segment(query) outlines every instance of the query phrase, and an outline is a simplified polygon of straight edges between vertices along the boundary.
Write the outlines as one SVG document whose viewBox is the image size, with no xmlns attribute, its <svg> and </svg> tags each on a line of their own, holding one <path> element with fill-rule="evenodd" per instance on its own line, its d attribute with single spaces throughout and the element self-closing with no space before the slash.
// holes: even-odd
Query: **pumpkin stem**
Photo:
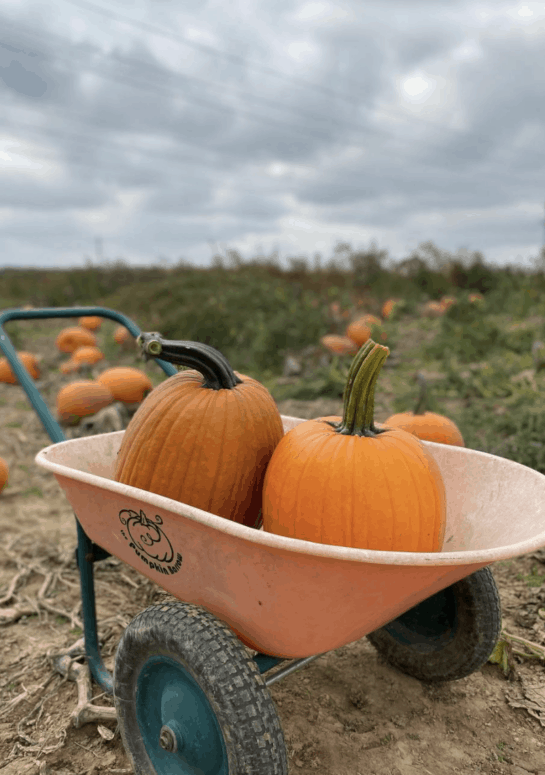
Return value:
<svg viewBox="0 0 545 775">
<path fill-rule="evenodd" d="M 420 415 L 425 414 L 427 405 L 427 383 L 425 378 L 422 372 L 416 372 L 416 379 L 420 386 L 420 390 L 419 395 L 413 414 L 416 415 Z"/>
<path fill-rule="evenodd" d="M 376 383 L 383 364 L 390 352 L 389 348 L 376 343 L 372 340 L 368 340 L 358 352 L 354 358 L 348 376 L 343 398 L 344 404 L 342 422 L 332 425 L 338 432 L 344 435 L 375 436 L 383 432 L 374 426 L 374 400 Z"/>
<path fill-rule="evenodd" d="M 168 362 L 193 368 L 200 372 L 204 378 L 204 387 L 216 390 L 233 388 L 243 382 L 235 373 L 223 354 L 209 345 L 203 343 L 183 340 L 179 341 L 163 339 L 158 332 L 141 333 L 137 339 L 137 343 L 141 348 L 145 358 L 159 358 Z"/>
</svg>

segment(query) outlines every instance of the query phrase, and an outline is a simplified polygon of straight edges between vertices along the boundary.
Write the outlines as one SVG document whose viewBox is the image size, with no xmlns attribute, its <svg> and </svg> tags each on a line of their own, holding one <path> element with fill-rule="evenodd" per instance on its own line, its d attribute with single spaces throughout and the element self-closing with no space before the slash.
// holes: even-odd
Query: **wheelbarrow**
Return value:
<svg viewBox="0 0 545 775">
<path fill-rule="evenodd" d="M 38 452 L 36 462 L 54 474 L 76 513 L 86 654 L 92 674 L 104 690 L 113 693 L 123 744 L 138 775 L 239 775 L 287 775 L 287 757 L 280 723 L 268 686 L 326 652 L 367 636 L 381 655 L 402 672 L 424 681 L 448 681 L 465 677 L 486 664 L 501 631 L 501 605 L 489 564 L 545 547 L 545 476 L 521 464 L 478 451 L 423 441 L 439 465 L 446 487 L 447 517 L 444 546 L 439 553 L 384 552 L 318 544 L 269 534 L 161 496 L 116 482 L 113 473 L 123 431 L 55 443 Z M 93 562 L 110 554 L 129 564 L 177 599 L 148 607 L 127 626 L 117 649 L 112 678 L 99 654 L 92 572 Z M 136 336 L 140 333 L 135 324 L 110 309 L 35 310 L 33 317 L 100 315 L 121 321 Z M 37 391 L 22 366 L 15 371 L 44 423 L 45 413 L 34 401 Z M 283 416 L 285 431 L 304 420 Z M 30 314 L 16 310 L 0 315 L 0 329 L 6 314 L 23 318 Z M 11 363 L 16 356 L 0 341 Z"/>
</svg>

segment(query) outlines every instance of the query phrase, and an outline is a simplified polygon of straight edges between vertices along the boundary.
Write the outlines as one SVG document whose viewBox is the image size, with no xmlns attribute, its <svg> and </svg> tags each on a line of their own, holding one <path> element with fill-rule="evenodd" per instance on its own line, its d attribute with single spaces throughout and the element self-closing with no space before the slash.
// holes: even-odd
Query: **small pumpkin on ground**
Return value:
<svg viewBox="0 0 545 775">
<path fill-rule="evenodd" d="M 383 305 L 381 312 L 383 318 L 388 319 L 392 314 L 396 306 L 400 301 L 397 299 L 387 299 Z"/>
<path fill-rule="evenodd" d="M 149 377 L 142 371 L 136 368 L 128 367 L 114 367 L 104 371 L 97 377 L 97 381 L 108 387 L 114 396 L 115 400 L 127 403 L 140 403 L 153 388 L 153 385 Z"/>
<path fill-rule="evenodd" d="M 125 344 L 126 345 L 134 341 L 131 333 L 126 327 L 122 326 L 118 326 L 114 332 L 114 339 L 117 344 L 121 345 Z"/>
<path fill-rule="evenodd" d="M 104 355 L 98 347 L 90 346 L 84 346 L 76 349 L 72 354 L 71 360 L 79 365 L 88 364 L 94 364 L 104 359 Z"/>
<path fill-rule="evenodd" d="M 22 351 L 17 353 L 18 357 L 32 378 L 37 379 L 40 375 L 40 371 L 37 357 L 29 352 Z M 6 357 L 2 357 L 0 360 L 0 382 L 11 384 L 18 384 L 18 380 L 15 375 Z"/>
<path fill-rule="evenodd" d="M 60 364 L 59 369 L 62 373 L 67 374 L 77 371 L 79 367 L 79 364 L 71 359 L 68 360 Z"/>
<path fill-rule="evenodd" d="M 425 317 L 434 318 L 440 317 L 447 310 L 440 302 L 436 301 L 427 301 L 424 306 L 422 313 Z"/>
<path fill-rule="evenodd" d="M 443 296 L 440 300 L 439 302 L 445 311 L 446 311 L 453 305 L 457 302 L 456 298 L 452 296 Z"/>
<path fill-rule="evenodd" d="M 435 413 L 426 411 L 427 389 L 427 382 L 422 372 L 417 372 L 416 378 L 420 386 L 420 393 L 414 411 L 394 414 L 385 421 L 384 425 L 395 428 L 399 428 L 413 434 L 420 439 L 457 446 L 466 447 L 462 435 L 456 424 L 445 416 Z"/>
<path fill-rule="evenodd" d="M 6 485 L 7 485 L 9 476 L 9 470 L 7 462 L 2 458 L 0 458 L 0 494 Z"/>
<path fill-rule="evenodd" d="M 371 314 L 365 314 L 362 319 L 363 319 L 365 323 L 369 326 L 376 325 L 381 326 L 382 324 L 382 320 L 376 316 Z"/>
<path fill-rule="evenodd" d="M 382 365 L 389 353 L 388 348 L 369 340 L 358 352 L 349 371 L 344 397 L 343 417 L 323 417 L 301 423 L 286 434 L 275 449 L 266 473 L 263 491 L 263 529 L 279 535 L 320 543 L 376 550 L 426 552 L 440 551 L 444 538 L 446 511 L 444 482 L 438 465 L 419 439 L 405 431 L 374 424 L 373 416 L 375 387 Z"/>
<path fill-rule="evenodd" d="M 114 401 L 111 391 L 104 385 L 92 380 L 80 380 L 68 384 L 58 392 L 56 402 L 58 416 L 60 421 L 67 424 L 77 424 L 81 418 L 94 414 Z"/>
<path fill-rule="evenodd" d="M 279 411 L 273 398 L 265 386 L 250 377 L 234 372 L 226 358 L 213 347 L 197 342 L 165 340 L 156 332 L 139 335 L 138 344 L 146 355 L 191 368 L 168 378 L 152 390 L 139 407 L 127 427 L 118 453 L 115 475 L 117 481 L 185 503 L 248 526 L 259 527 L 261 519 L 262 485 L 266 469 L 274 449 L 284 434 Z"/>
<path fill-rule="evenodd" d="M 331 334 L 321 337 L 320 341 L 323 346 L 331 352 L 337 355 L 353 355 L 357 352 L 358 348 L 357 344 L 353 340 L 348 337 L 340 335 Z"/>
<path fill-rule="evenodd" d="M 62 352 L 72 354 L 78 347 L 91 346 L 96 346 L 97 342 L 96 338 L 92 332 L 85 328 L 79 327 L 69 327 L 62 330 L 56 338 L 56 347 Z"/>
<path fill-rule="evenodd" d="M 102 321 L 99 316 L 84 316 L 79 318 L 78 322 L 79 326 L 87 329 L 93 331 L 100 329 Z"/>
<path fill-rule="evenodd" d="M 371 329 L 367 321 L 367 318 L 361 317 L 355 320 L 347 326 L 345 335 L 360 347 L 368 341 L 371 336 Z"/>
</svg>

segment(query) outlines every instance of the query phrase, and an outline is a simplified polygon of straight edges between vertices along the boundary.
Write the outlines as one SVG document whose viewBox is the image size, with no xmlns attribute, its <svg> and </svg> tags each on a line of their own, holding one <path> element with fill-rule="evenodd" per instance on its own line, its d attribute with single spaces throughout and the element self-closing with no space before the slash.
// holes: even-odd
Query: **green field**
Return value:
<svg viewBox="0 0 545 775">
<path fill-rule="evenodd" d="M 380 316 L 383 302 L 390 297 L 401 300 L 391 317 L 372 336 L 384 331 L 392 365 L 385 370 L 395 412 L 414 408 L 418 391 L 413 375 L 420 369 L 435 375 L 430 385 L 428 409 L 448 416 L 458 424 L 467 446 L 511 458 L 545 473 L 544 369 L 532 352 L 533 342 L 545 340 L 545 272 L 536 264 L 534 271 L 488 266 L 478 253 L 471 261 L 439 260 L 434 250 L 386 269 L 383 251 L 354 252 L 344 247 L 325 265 L 295 257 L 284 268 L 274 255 L 245 261 L 232 251 L 226 260 L 216 259 L 211 268 L 198 268 L 182 262 L 174 267 L 132 267 L 120 261 L 73 270 L 0 269 L 0 310 L 30 304 L 35 307 L 100 305 L 113 308 L 134 319 L 143 330 L 157 330 L 166 338 L 202 341 L 222 350 L 235 369 L 263 381 L 278 401 L 293 398 L 307 400 L 323 397 L 341 398 L 351 356 L 330 356 L 320 344 L 320 337 L 332 333 L 343 334 L 348 321 L 366 312 Z M 423 316 L 423 304 L 446 295 L 456 297 L 456 302 L 438 319 Z M 10 323 L 6 328 L 16 348 L 28 348 L 28 323 Z M 289 355 L 302 366 L 298 375 L 286 376 L 286 359 Z M 483 300 L 475 304 L 468 299 L 473 291 L 482 294 Z M 381 390 L 381 377 L 377 386 L 377 398 Z"/>
</svg>

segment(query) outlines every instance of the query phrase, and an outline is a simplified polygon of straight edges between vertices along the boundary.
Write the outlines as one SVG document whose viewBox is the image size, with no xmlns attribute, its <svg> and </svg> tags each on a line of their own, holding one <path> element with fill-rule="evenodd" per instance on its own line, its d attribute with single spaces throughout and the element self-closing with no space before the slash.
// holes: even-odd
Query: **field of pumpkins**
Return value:
<svg viewBox="0 0 545 775">
<path fill-rule="evenodd" d="M 21 359 L 69 439 L 127 428 L 114 475 L 120 481 L 186 502 L 248 526 L 324 544 L 401 551 L 440 551 L 445 526 L 440 479 L 420 440 L 490 452 L 545 473 L 545 344 L 545 302 L 520 300 L 521 314 L 499 311 L 480 293 L 464 291 L 417 303 L 398 297 L 308 296 L 305 308 L 321 310 L 321 322 L 307 340 L 299 331 L 281 352 L 280 367 L 247 367 L 266 361 L 258 341 L 265 336 L 263 319 L 255 320 L 256 361 L 237 357 L 230 340 L 199 335 L 166 325 L 164 358 L 179 366 L 180 372 L 168 380 L 126 330 L 100 318 L 21 322 L 7 328 Z M 334 775 L 445 773 L 545 773 L 542 729 L 545 724 L 545 551 L 496 563 L 492 567 L 502 601 L 503 631 L 492 659 L 478 672 L 453 683 L 426 684 L 403 674 L 381 657 L 366 638 L 331 651 L 301 671 L 271 687 L 286 739 L 290 774 L 319 772 Z M 97 719 L 80 726 L 69 720 L 76 703 L 75 685 L 52 671 L 52 660 L 81 637 L 82 623 L 74 555 L 74 516 L 58 483 L 34 463 L 34 455 L 50 442 L 5 360 L 0 359 L 0 510 L 3 538 L 0 560 L 0 625 L 5 636 L 1 646 L 6 672 L 0 680 L 0 752 L 6 764 L 0 775 L 59 773 L 131 773 L 108 698 L 92 687 L 92 705 L 106 709 Z M 165 596 L 158 586 L 112 557 L 97 564 L 97 601 L 101 643 L 109 670 L 121 633 L 136 613 Z M 378 493 L 367 486 L 365 472 L 371 464 L 365 454 L 356 462 L 354 444 L 374 450 L 383 436 L 399 449 L 384 453 L 383 469 L 392 478 Z M 354 515 L 335 511 L 340 491 L 357 488 L 359 506 L 381 517 L 359 535 L 341 524 Z M 406 507 L 405 532 L 396 543 L 383 525 Z M 398 488 L 399 502 L 392 498 L 403 466 L 409 466 L 414 493 Z M 161 320 L 126 310 L 145 331 L 161 330 Z M 284 435 L 279 415 L 303 418 L 298 432 Z M 316 504 L 327 498 L 329 525 L 315 523 Z M 331 455 L 323 451 L 332 440 L 339 441 L 334 473 Z M 344 482 L 343 458 L 351 455 L 351 479 Z M 121 297 L 107 300 L 110 307 L 120 309 Z M 299 518 L 306 530 L 293 529 Z"/>
</svg>

